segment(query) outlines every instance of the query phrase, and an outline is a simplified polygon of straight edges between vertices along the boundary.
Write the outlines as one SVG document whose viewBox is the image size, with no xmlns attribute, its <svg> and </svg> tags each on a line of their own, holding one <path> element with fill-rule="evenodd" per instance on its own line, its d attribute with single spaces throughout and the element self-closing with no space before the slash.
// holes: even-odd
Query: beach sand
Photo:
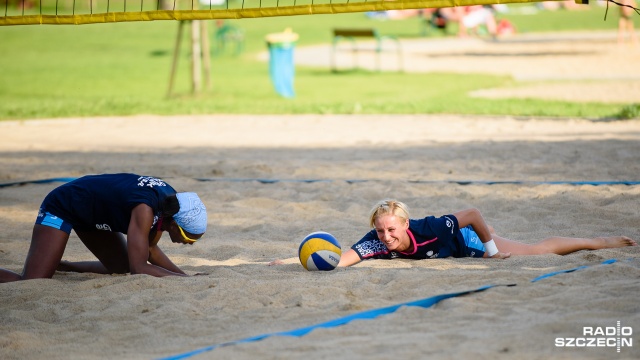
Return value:
<svg viewBox="0 0 640 360">
<path fill-rule="evenodd" d="M 537 183 L 553 181 L 640 181 L 640 120 L 603 122 L 580 119 L 517 119 L 508 117 L 331 115 L 281 116 L 212 116 L 188 117 L 139 117 L 0 122 L 0 183 L 129 171 L 163 178 L 180 191 L 197 191 L 208 208 L 209 230 L 203 239 L 192 246 L 172 244 L 165 235 L 159 245 L 169 257 L 189 274 L 207 273 L 189 278 L 58 273 L 51 279 L 0 284 L 0 359 L 152 359 L 187 353 L 207 346 L 305 327 L 364 311 L 449 293 L 471 290 L 490 284 L 509 285 L 446 300 L 430 308 L 406 307 L 372 320 L 357 320 L 341 327 L 318 329 L 302 337 L 274 336 L 263 340 L 226 346 L 196 356 L 192 359 L 463 359 L 467 358 L 562 359 L 640 359 L 640 247 L 577 252 L 566 256 L 549 255 L 513 257 L 506 260 L 462 259 L 366 261 L 354 267 L 327 272 L 306 272 L 296 259 L 299 242 L 308 233 L 321 230 L 335 234 L 345 251 L 368 231 L 367 212 L 381 198 L 393 197 L 408 203 L 415 218 L 477 207 L 499 234 L 528 244 L 552 235 L 591 237 L 612 234 L 640 239 L 640 185 L 585 185 Z M 0 187 L 0 266 L 21 272 L 37 210 L 45 195 L 61 183 L 28 184 Z M 634 346 L 612 347 L 556 347 L 556 338 L 583 338 L 583 327 L 616 327 L 619 320 Z M 70 239 L 63 259 L 74 261 L 94 259 L 74 234 Z M 581 266 L 588 267 L 531 283 L 536 276 Z M 525 183 L 485 184 L 481 181 L 521 181 Z M 274 259 L 284 259 L 285 265 L 267 266 Z M 600 264 L 607 259 L 618 259 L 614 264 Z M 268 183 L 257 179 L 279 179 Z"/>
</svg>

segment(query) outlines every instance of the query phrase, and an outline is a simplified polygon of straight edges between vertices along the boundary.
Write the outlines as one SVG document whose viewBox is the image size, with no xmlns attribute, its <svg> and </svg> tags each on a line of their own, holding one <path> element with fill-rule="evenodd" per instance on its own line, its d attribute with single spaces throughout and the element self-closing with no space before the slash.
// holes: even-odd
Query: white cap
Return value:
<svg viewBox="0 0 640 360">
<path fill-rule="evenodd" d="M 184 230 L 192 234 L 202 234 L 206 232 L 207 226 L 207 217 L 206 208 L 196 193 L 190 192 L 176 193 L 176 195 L 180 206 L 180 210 L 173 217 L 177 224 Z"/>
</svg>

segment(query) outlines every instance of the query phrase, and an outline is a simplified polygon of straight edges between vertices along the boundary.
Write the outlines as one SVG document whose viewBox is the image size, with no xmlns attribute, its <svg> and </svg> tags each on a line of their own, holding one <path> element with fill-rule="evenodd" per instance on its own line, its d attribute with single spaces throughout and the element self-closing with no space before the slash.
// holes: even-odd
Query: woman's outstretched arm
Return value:
<svg viewBox="0 0 640 360">
<path fill-rule="evenodd" d="M 338 267 L 346 267 L 354 265 L 360 262 L 361 260 L 357 253 L 352 249 L 347 250 L 347 251 L 342 253 Z"/>
</svg>

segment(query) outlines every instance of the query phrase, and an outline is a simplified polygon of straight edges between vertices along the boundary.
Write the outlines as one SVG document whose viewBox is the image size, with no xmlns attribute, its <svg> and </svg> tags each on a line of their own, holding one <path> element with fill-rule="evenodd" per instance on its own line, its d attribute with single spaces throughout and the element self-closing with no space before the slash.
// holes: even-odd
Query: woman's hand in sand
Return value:
<svg viewBox="0 0 640 360">
<path fill-rule="evenodd" d="M 282 260 L 278 259 L 275 260 L 268 263 L 268 266 L 281 265 L 285 264 L 284 263 Z"/>
<path fill-rule="evenodd" d="M 499 252 L 498 253 L 492 256 L 491 257 L 491 258 L 498 259 L 505 259 L 510 257 L 511 255 L 511 253 L 507 252 L 508 253 Z"/>
</svg>

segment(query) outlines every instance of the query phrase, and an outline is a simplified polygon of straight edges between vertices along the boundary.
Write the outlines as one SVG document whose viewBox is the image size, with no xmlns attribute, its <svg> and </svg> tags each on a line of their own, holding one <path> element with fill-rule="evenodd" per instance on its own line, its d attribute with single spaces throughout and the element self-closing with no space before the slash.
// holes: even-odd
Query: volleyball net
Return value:
<svg viewBox="0 0 640 360">
<path fill-rule="evenodd" d="M 121 22 L 167 20 L 202 20 L 251 18 L 321 14 L 333 14 L 376 11 L 439 8 L 460 6 L 539 2 L 538 0 L 399 0 L 374 1 L 363 0 L 0 0 L 0 26 L 49 24 L 50 25 L 72 25 Z M 575 0 L 576 3 L 586 4 L 589 0 Z"/>
</svg>

